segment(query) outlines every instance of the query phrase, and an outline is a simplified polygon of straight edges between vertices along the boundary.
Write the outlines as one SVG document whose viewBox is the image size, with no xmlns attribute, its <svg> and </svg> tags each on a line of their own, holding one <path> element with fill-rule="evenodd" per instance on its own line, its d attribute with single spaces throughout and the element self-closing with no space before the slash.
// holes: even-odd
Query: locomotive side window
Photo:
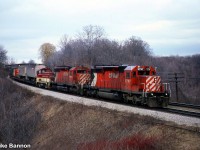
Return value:
<svg viewBox="0 0 200 150">
<path fill-rule="evenodd" d="M 135 70 L 132 74 L 133 77 L 136 77 L 136 73 Z"/>
<path fill-rule="evenodd" d="M 127 72 L 126 75 L 126 79 L 130 79 L 130 72 Z"/>
</svg>

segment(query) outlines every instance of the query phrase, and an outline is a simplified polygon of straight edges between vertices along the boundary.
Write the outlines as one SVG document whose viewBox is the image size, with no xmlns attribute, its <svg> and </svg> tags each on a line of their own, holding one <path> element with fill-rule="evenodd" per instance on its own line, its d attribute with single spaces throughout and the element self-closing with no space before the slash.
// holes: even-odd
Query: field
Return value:
<svg viewBox="0 0 200 150">
<path fill-rule="evenodd" d="M 200 146 L 200 136 L 199 132 L 195 132 L 184 129 L 182 127 L 169 122 L 165 122 L 151 117 L 136 115 L 138 114 L 129 114 L 98 107 L 91 107 L 63 101 L 47 96 L 37 95 L 12 83 L 4 78 L 0 78 L 0 115 L 1 119 L 0 126 L 0 143 L 7 144 L 7 143 L 26 144 L 31 144 L 31 149 L 78 149 L 82 150 L 95 149 L 128 149 L 126 150 L 135 149 L 162 149 L 166 150 L 180 149 L 197 150 Z"/>
</svg>

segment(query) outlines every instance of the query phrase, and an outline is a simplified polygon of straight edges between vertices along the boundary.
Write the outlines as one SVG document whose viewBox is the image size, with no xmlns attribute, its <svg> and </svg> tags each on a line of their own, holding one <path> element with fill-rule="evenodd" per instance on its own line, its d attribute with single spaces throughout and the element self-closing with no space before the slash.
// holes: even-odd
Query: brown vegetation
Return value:
<svg viewBox="0 0 200 150">
<path fill-rule="evenodd" d="M 25 89 L 20 88 L 4 78 L 0 78 L 0 104 L 1 102 L 0 115 L 1 119 L 0 126 L 0 143 L 18 143 L 31 144 L 31 149 L 78 149 L 82 150 L 89 149 L 128 149 L 126 150 L 136 149 L 198 149 L 200 145 L 199 146 L 200 135 L 197 133 L 173 127 L 166 126 L 165 123 L 151 117 L 147 117 L 134 114 L 130 114 L 114 111 L 99 107 L 92 107 L 66 102 L 50 97 L 33 94 L 33 93 Z"/>
</svg>

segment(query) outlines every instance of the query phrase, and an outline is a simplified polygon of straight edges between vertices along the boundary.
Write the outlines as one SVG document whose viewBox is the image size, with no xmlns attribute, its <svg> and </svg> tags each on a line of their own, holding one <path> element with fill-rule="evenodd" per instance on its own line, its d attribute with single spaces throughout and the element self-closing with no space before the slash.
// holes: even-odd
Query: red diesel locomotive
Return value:
<svg viewBox="0 0 200 150">
<path fill-rule="evenodd" d="M 156 76 L 156 69 L 150 66 L 95 66 L 93 70 L 93 79 L 91 83 L 91 88 L 92 88 L 96 89 L 99 96 L 104 97 L 112 98 L 117 97 L 122 99 L 126 102 L 130 101 L 131 102 L 135 104 L 137 103 L 149 105 L 147 106 L 152 107 L 166 107 L 168 104 L 170 96 L 170 88 L 168 83 L 162 83 L 161 80 L 160 76 Z"/>
<path fill-rule="evenodd" d="M 54 70 L 55 75 L 55 79 L 56 80 L 52 81 L 52 88 L 57 89 L 63 90 L 68 92 L 72 91 L 83 95 L 83 90 L 86 89 L 82 87 L 89 84 L 91 75 L 90 74 L 90 69 L 86 67 L 80 66 L 75 67 L 63 66 L 58 66 L 60 67 L 55 67 Z"/>
</svg>

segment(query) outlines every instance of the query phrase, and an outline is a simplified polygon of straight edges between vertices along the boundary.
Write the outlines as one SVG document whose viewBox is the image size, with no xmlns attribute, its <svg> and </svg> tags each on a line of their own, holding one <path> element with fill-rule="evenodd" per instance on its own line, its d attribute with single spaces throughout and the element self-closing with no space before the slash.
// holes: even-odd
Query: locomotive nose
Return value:
<svg viewBox="0 0 200 150">
<path fill-rule="evenodd" d="M 150 76 L 146 77 L 146 84 L 145 82 L 146 86 L 145 89 L 146 87 L 146 92 L 158 92 L 160 89 L 160 83 L 161 81 L 159 76 Z"/>
</svg>

